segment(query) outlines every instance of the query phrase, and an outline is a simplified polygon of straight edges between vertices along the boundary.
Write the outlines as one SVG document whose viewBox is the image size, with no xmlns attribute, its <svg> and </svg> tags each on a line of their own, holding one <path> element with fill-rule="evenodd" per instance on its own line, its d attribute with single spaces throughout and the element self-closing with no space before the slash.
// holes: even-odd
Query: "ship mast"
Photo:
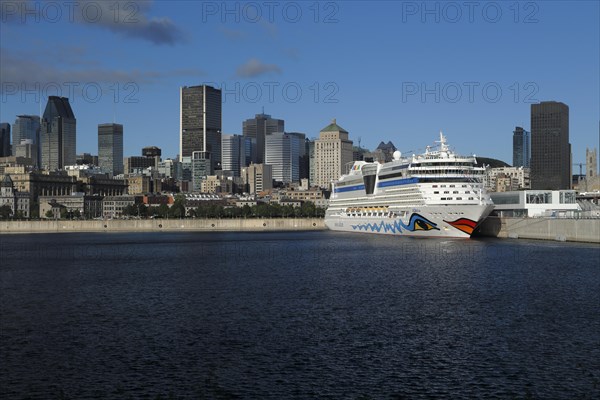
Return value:
<svg viewBox="0 0 600 400">
<path fill-rule="evenodd" d="M 447 152 L 448 150 L 446 139 L 441 130 L 440 131 L 440 140 L 435 142 L 440 143 L 440 151 L 443 152 Z"/>
</svg>

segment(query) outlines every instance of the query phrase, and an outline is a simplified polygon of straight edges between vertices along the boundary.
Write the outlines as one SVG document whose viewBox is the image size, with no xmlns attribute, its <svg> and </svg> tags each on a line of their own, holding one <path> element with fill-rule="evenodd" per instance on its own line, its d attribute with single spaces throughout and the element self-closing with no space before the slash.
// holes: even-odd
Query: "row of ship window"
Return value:
<svg viewBox="0 0 600 400">
<path fill-rule="evenodd" d="M 438 188 L 438 185 L 432 185 L 433 188 Z M 454 187 L 457 185 L 451 184 L 453 185 L 449 185 L 448 187 Z M 468 187 L 466 186 L 468 185 L 465 184 L 461 185 L 461 187 Z M 439 187 L 446 187 L 446 185 L 440 185 L 439 186 Z"/>
<path fill-rule="evenodd" d="M 398 216 L 395 213 L 391 212 L 374 212 L 360 213 L 361 212 L 357 213 L 346 214 L 347 216 L 356 217 L 385 217 L 394 218 Z"/>
<path fill-rule="evenodd" d="M 464 194 L 469 194 L 472 192 L 468 191 L 465 191 Z M 450 194 L 450 192 L 448 191 L 444 191 L 444 194 Z M 453 191 L 453 194 L 457 194 L 460 192 L 458 191 Z M 435 191 L 432 193 L 436 194 L 439 194 L 439 191 Z"/>
<path fill-rule="evenodd" d="M 441 197 L 440 200 L 453 200 L 453 198 L 451 197 Z M 463 198 L 461 197 L 458 197 L 454 198 L 454 200 L 463 200 Z M 468 200 L 474 200 L 474 197 L 469 197 Z"/>
</svg>

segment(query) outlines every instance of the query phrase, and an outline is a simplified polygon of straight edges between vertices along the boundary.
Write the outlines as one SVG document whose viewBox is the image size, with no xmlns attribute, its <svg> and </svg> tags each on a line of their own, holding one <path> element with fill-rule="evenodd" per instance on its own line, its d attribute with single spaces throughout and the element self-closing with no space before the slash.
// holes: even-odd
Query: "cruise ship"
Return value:
<svg viewBox="0 0 600 400">
<path fill-rule="evenodd" d="M 469 238 L 477 226 L 493 209 L 493 203 L 483 186 L 484 166 L 478 166 L 475 156 L 461 156 L 454 153 L 448 145 L 445 136 L 440 132 L 439 140 L 433 148 L 428 146 L 423 154 L 405 157 L 398 151 L 394 152 L 392 161 L 386 163 L 358 161 L 354 162 L 349 173 L 332 183 L 332 191 L 325 219 L 326 226 L 331 230 L 394 235 L 457 238 Z"/>
</svg>

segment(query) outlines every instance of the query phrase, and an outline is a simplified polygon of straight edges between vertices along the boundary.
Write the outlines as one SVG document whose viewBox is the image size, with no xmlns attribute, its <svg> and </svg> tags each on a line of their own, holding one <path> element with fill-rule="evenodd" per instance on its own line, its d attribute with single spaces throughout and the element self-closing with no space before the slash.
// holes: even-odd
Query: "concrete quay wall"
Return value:
<svg viewBox="0 0 600 400">
<path fill-rule="evenodd" d="M 284 218 L 262 219 L 159 219 L 137 220 L 56 220 L 24 221 L 0 221 L 0 234 L 25 233 L 87 232 L 120 232 L 201 231 L 306 231 L 326 229 L 323 219 L 314 218 L 304 219 Z"/>
<path fill-rule="evenodd" d="M 501 238 L 515 238 L 566 241 L 600 243 L 600 219 L 577 219 L 555 218 L 519 218 L 497 217 L 488 217 L 478 228 L 479 234 L 483 236 L 491 236 Z"/>
</svg>

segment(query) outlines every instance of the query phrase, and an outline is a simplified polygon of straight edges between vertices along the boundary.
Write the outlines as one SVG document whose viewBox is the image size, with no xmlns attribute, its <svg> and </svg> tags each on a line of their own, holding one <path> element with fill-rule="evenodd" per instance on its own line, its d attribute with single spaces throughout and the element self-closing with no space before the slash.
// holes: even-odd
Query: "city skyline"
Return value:
<svg viewBox="0 0 600 400">
<path fill-rule="evenodd" d="M 392 141 L 404 152 L 423 148 L 422 135 L 434 139 L 441 129 L 457 150 L 512 162 L 511 133 L 516 125 L 529 131 L 529 109 L 531 102 L 556 100 L 568 104 L 571 110 L 571 138 L 574 162 L 584 162 L 585 147 L 598 147 L 598 4 L 590 2 L 566 3 L 536 3 L 537 10 L 520 7 L 518 16 L 503 3 L 499 21 L 476 12 L 471 23 L 464 9 L 459 21 L 450 21 L 448 11 L 438 3 L 439 15 L 407 8 L 407 4 L 420 7 L 420 3 L 322 3 L 316 24 L 309 4 L 299 3 L 303 17 L 296 23 L 276 12 L 271 22 L 265 17 L 261 23 L 249 22 L 241 7 L 238 21 L 205 8 L 201 4 L 217 5 L 221 3 L 180 3 L 181 9 L 162 2 L 136 3 L 140 22 L 124 28 L 118 24 L 33 20 L 22 23 L 4 12 L 1 58 L 3 93 L 0 121 L 13 123 L 17 115 L 39 113 L 40 106 L 33 94 L 14 89 L 11 83 L 26 83 L 26 90 L 53 82 L 65 89 L 64 83 L 75 81 L 88 89 L 88 100 L 77 91 L 71 104 L 78 119 L 78 153 L 95 153 L 95 126 L 103 121 L 114 120 L 126 126 L 125 155 L 135 154 L 143 146 L 156 145 L 162 148 L 166 157 L 175 157 L 178 152 L 178 87 L 214 82 L 224 87 L 222 134 L 241 134 L 241 122 L 262 111 L 285 120 L 289 130 L 305 132 L 308 138 L 316 138 L 323 123 L 337 117 L 352 134 L 350 138 L 373 150 L 380 141 Z M 69 30 L 73 42 L 57 47 L 55 55 L 39 73 L 26 75 L 44 54 L 44 43 Z M 224 55 L 216 66 L 199 56 L 179 57 L 195 47 Z M 361 21 L 380 21 L 371 32 L 354 32 L 354 26 Z M 364 46 L 376 39 L 390 51 L 384 54 Z M 566 18 L 579 22 L 562 31 L 553 28 Z M 96 103 L 91 101 L 95 82 L 105 89 Z M 549 63 L 556 49 L 563 51 L 565 61 Z M 103 58 L 110 50 L 122 55 L 118 63 Z M 299 85 L 304 96 L 295 103 L 291 92 Z M 359 50 L 371 67 L 350 55 Z M 150 23 L 163 16 L 166 22 L 161 29 Z M 252 89 L 261 88 L 263 96 L 254 102 Z M 157 61 L 144 55 L 158 52 L 166 56 Z M 499 87 L 503 94 L 496 102 L 492 92 Z M 194 17 L 202 25 L 200 31 L 192 29 Z M 267 97 L 269 85 L 274 89 L 273 102 Z M 123 40 L 111 41 L 110 49 L 102 42 L 116 37 Z M 513 63 L 514 57 L 527 59 L 527 63 Z M 251 46 L 252 42 L 264 42 L 268 46 Z M 287 97 L 281 96 L 284 85 L 289 91 Z M 480 37 L 472 37 L 473 30 L 481 32 Z M 87 40 L 95 51 L 86 50 Z M 472 103 L 468 98 L 472 88 L 474 97 Z M 457 102 L 456 89 L 463 91 Z M 482 97 L 484 86 L 489 93 Z"/>
</svg>

